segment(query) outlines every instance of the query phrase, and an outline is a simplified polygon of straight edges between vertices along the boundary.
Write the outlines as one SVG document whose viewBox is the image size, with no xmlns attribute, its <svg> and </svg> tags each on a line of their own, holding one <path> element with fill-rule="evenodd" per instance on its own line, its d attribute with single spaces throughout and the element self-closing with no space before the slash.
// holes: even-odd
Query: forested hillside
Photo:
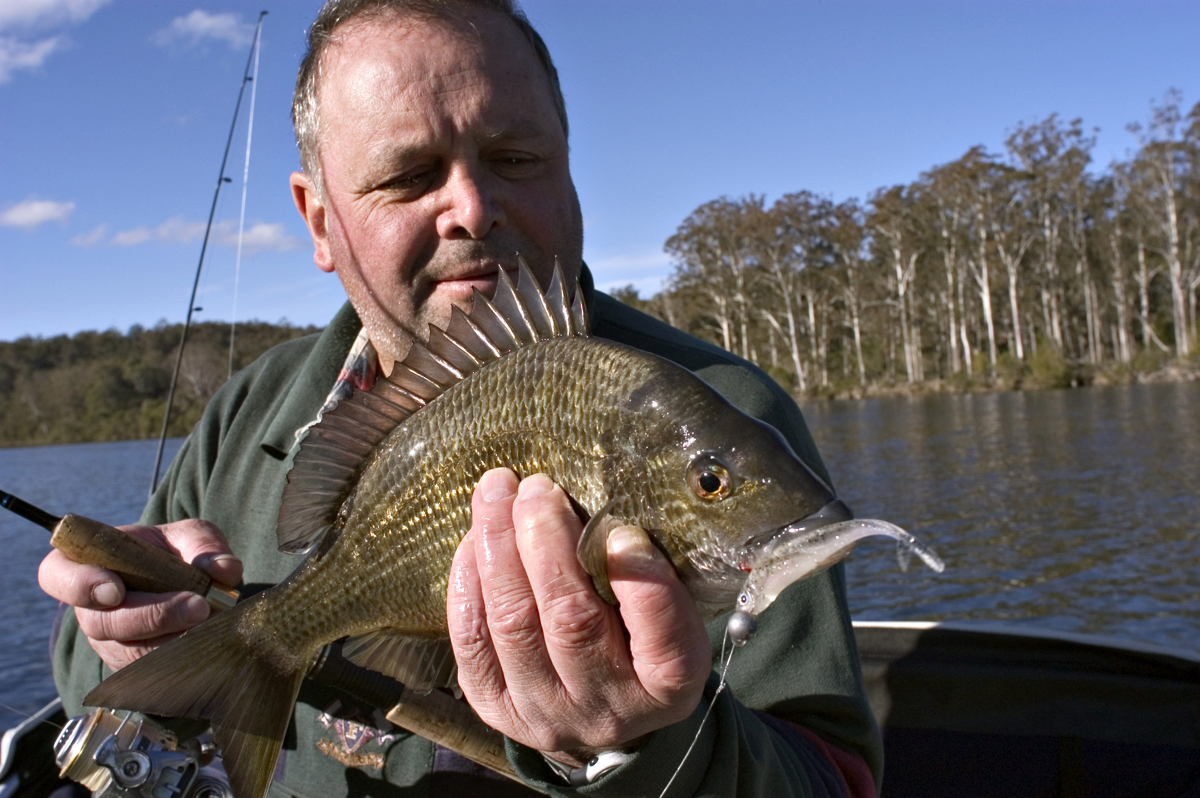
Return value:
<svg viewBox="0 0 1200 798">
<path fill-rule="evenodd" d="M 664 292 L 644 301 L 630 289 L 617 293 L 671 323 L 752 360 L 799 393 L 857 395 L 898 386 L 910 390 L 1030 387 L 1134 380 L 1168 366 L 1187 375 L 1197 369 L 1197 293 L 1200 288 L 1200 103 L 1184 115 L 1179 94 L 1170 91 L 1146 124 L 1129 126 L 1137 149 L 1128 161 L 1096 166 L 1090 159 L 1095 140 L 1080 120 L 1067 122 L 1055 116 L 1014 129 L 1000 154 L 975 146 L 954 162 L 932 168 L 910 184 L 880 188 L 866 201 L 835 202 L 805 191 L 787 194 L 768 206 L 761 196 L 716 199 L 696 209 L 665 244 L 677 267 Z"/>
<path fill-rule="evenodd" d="M 182 326 L 161 324 L 151 330 L 135 326 L 126 335 L 114 330 L 48 338 L 23 338 L 13 342 L 0 342 L 0 447 L 156 437 L 160 433 L 169 387 L 178 352 Z M 169 435 L 184 436 L 197 421 L 207 401 L 226 380 L 229 371 L 230 333 L 229 324 L 205 323 L 192 326 L 181 369 Z M 252 322 L 237 325 L 233 368 L 235 372 L 277 343 L 317 331 L 315 327 L 303 328 Z"/>
</svg>

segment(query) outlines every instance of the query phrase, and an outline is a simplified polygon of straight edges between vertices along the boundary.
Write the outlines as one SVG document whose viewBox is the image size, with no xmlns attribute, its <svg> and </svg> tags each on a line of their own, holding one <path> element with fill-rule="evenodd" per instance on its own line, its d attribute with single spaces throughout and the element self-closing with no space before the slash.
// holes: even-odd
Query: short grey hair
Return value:
<svg viewBox="0 0 1200 798">
<path fill-rule="evenodd" d="M 319 196 L 325 196 L 319 149 L 320 138 L 319 95 L 322 56 L 340 27 L 355 19 L 410 18 L 429 20 L 456 21 L 467 11 L 478 9 L 493 11 L 513 22 L 533 49 L 547 77 L 554 105 L 565 135 L 569 134 L 566 109 L 557 72 L 545 43 L 513 0 L 326 0 L 308 32 L 308 47 L 299 67 L 293 101 L 292 119 L 302 167 L 312 180 Z"/>
</svg>

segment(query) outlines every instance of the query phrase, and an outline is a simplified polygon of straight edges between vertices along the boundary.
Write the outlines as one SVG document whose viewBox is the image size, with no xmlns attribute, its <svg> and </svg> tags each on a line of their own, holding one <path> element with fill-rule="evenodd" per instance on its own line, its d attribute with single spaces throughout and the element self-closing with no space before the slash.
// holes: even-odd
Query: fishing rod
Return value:
<svg viewBox="0 0 1200 798">
<path fill-rule="evenodd" d="M 193 315 L 202 268 L 222 186 L 232 180 L 224 174 L 246 85 L 254 80 L 250 69 L 256 62 L 255 55 L 260 44 L 261 27 L 268 12 L 264 10 L 260 13 L 253 42 L 244 73 L 223 155 L 198 262 L 173 375 L 169 390 L 163 424 L 157 449 L 149 494 L 153 495 L 157 487 L 175 393 L 189 330 Z"/>
</svg>

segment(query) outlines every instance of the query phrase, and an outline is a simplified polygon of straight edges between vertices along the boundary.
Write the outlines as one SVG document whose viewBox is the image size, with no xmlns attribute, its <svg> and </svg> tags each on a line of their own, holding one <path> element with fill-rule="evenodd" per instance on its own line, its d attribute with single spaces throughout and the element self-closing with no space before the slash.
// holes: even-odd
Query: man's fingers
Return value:
<svg viewBox="0 0 1200 798">
<path fill-rule="evenodd" d="M 89 645 L 114 672 L 126 666 L 147 653 L 178 635 L 174 634 L 148 640 L 131 643 L 112 641 L 101 641 L 88 639 Z"/>
<path fill-rule="evenodd" d="M 92 609 L 110 608 L 119 605 L 125 596 L 125 588 L 120 578 L 112 572 L 100 567 L 75 563 L 55 548 L 44 558 L 39 567 L 38 578 L 39 585 L 44 592 L 61 602 L 77 607 Z"/>
<path fill-rule="evenodd" d="M 183 632 L 206 619 L 211 611 L 204 597 L 188 592 L 175 592 L 158 594 L 131 592 L 126 595 L 124 603 L 117 609 L 104 610 L 76 609 L 76 616 L 82 632 L 92 640 L 126 642 L 151 640 L 158 637 Z"/>
<path fill-rule="evenodd" d="M 457 549 L 449 577 L 447 604 L 447 616 L 449 635 L 459 669 L 459 682 L 469 702 L 478 707 L 491 707 L 503 701 L 505 689 L 504 676 L 492 646 L 478 570 L 473 533 L 469 532 Z"/>
<path fill-rule="evenodd" d="M 629 645 L 634 668 L 646 692 L 658 702 L 678 707 L 681 694 L 698 700 L 711 667 L 711 649 L 705 628 L 694 603 L 667 558 L 656 549 L 644 531 L 631 525 L 612 530 L 608 542 L 608 569 L 612 588 L 620 603 L 620 610 L 630 635 Z"/>
<path fill-rule="evenodd" d="M 608 666 L 614 643 L 621 635 L 616 615 L 595 592 L 591 577 L 584 571 L 577 558 L 576 549 L 582 526 L 564 491 L 545 475 L 533 475 L 522 481 L 513 510 L 517 546 L 537 604 L 541 627 L 551 661 L 569 689 L 582 681 L 596 678 L 597 657 L 602 658 Z"/>
<path fill-rule="evenodd" d="M 481 478 L 474 497 L 472 535 L 475 540 L 475 552 L 490 637 L 510 694 L 540 701 L 550 698 L 543 694 L 548 682 L 554 683 L 553 673 L 546 655 L 536 600 L 515 539 L 514 521 L 519 483 L 511 471 L 489 471 Z M 520 492 L 527 492 L 528 479 L 521 483 Z"/>
<path fill-rule="evenodd" d="M 233 554 L 224 535 L 216 525 L 203 520 L 189 519 L 166 524 L 160 527 L 137 525 L 117 527 L 123 531 L 173 553 L 181 559 L 202 569 L 217 582 L 231 586 L 239 583 L 243 574 L 243 564 Z"/>
</svg>

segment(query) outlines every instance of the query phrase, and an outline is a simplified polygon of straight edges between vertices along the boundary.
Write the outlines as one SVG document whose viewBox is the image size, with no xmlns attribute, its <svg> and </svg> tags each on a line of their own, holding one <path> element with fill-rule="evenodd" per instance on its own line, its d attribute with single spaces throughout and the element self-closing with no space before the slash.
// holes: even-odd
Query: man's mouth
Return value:
<svg viewBox="0 0 1200 798">
<path fill-rule="evenodd" d="M 468 269 L 436 280 L 435 291 L 444 294 L 452 294 L 451 298 L 455 300 L 466 300 L 471 298 L 476 290 L 488 297 L 493 296 L 497 288 L 499 271 L 503 268 L 508 273 L 510 278 L 516 280 L 516 269 L 494 265 Z"/>
</svg>

